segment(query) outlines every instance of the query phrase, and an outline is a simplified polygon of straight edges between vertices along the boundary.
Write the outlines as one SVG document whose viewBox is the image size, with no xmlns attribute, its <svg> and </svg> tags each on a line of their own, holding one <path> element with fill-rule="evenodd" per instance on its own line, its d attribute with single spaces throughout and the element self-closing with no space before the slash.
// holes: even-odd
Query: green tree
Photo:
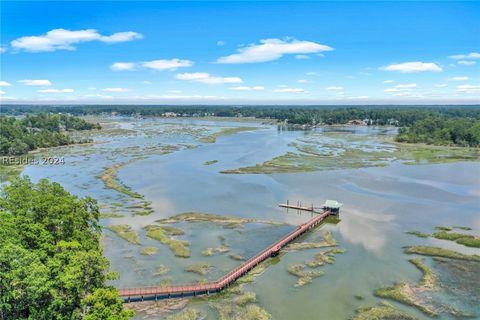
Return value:
<svg viewBox="0 0 480 320">
<path fill-rule="evenodd" d="M 127 319 L 132 315 L 132 311 L 124 311 L 116 290 L 104 283 L 114 275 L 108 272 L 109 262 L 102 254 L 100 240 L 99 211 L 95 200 L 89 197 L 81 199 L 68 193 L 61 185 L 41 179 L 36 185 L 27 178 L 19 178 L 4 187 L 0 199 L 0 320 L 18 319 L 53 320 L 99 319 L 120 320 Z M 109 316 L 104 318 L 95 317 L 102 314 Z"/>
</svg>

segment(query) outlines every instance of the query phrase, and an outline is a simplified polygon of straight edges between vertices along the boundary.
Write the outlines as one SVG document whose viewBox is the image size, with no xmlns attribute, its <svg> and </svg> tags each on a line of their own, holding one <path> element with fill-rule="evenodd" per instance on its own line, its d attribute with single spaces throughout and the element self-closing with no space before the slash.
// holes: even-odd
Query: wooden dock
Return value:
<svg viewBox="0 0 480 320">
<path fill-rule="evenodd" d="M 288 204 L 279 206 L 283 207 L 319 213 L 307 222 L 300 225 L 280 239 L 234 269 L 225 275 L 213 282 L 202 284 L 195 283 L 180 285 L 174 285 L 162 287 L 158 286 L 153 287 L 131 288 L 119 289 L 119 295 L 127 302 L 163 299 L 210 294 L 222 291 L 259 264 L 270 257 L 278 255 L 279 251 L 288 244 L 318 225 L 327 217 L 332 213 L 327 209 L 321 212 L 316 212 L 313 207 L 291 206 Z"/>
<path fill-rule="evenodd" d="M 313 203 L 311 207 L 306 207 L 301 205 L 301 203 L 296 204 L 298 205 L 292 205 L 287 203 L 285 204 L 279 204 L 279 207 L 283 207 L 284 208 L 298 210 L 304 211 L 315 212 L 317 208 L 313 207 Z"/>
</svg>

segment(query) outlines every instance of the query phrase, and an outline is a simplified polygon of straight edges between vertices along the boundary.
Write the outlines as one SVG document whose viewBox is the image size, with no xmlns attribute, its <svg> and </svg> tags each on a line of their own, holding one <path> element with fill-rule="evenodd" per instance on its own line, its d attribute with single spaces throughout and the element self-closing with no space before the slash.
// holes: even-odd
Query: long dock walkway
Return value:
<svg viewBox="0 0 480 320">
<path fill-rule="evenodd" d="M 219 292 L 226 288 L 259 264 L 270 257 L 276 256 L 282 248 L 303 234 L 316 226 L 332 213 L 327 208 L 307 222 L 300 225 L 292 231 L 259 253 L 225 275 L 213 282 L 202 284 L 195 283 L 179 285 L 161 286 L 137 288 L 128 288 L 119 290 L 120 297 L 126 302 L 149 300 L 154 300 L 170 298 L 201 295 Z M 307 207 L 308 211 L 314 211 Z M 300 208 L 294 208 L 301 210 Z"/>
</svg>

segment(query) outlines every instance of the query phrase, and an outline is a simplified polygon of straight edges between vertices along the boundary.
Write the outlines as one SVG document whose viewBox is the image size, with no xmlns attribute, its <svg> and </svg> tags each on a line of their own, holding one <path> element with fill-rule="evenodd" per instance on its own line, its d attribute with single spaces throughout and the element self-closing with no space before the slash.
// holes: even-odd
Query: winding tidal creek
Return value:
<svg viewBox="0 0 480 320">
<path fill-rule="evenodd" d="M 261 264 L 227 290 L 218 295 L 132 304 L 128 306 L 137 309 L 137 319 L 354 319 L 427 319 L 435 316 L 440 319 L 480 319 L 480 250 L 476 244 L 480 235 L 480 166 L 478 149 L 418 146 L 393 143 L 396 128 L 364 127 L 329 127 L 306 131 L 289 131 L 259 122 L 216 120 L 108 117 L 92 119 L 101 123 L 103 130 L 77 134 L 93 139 L 95 143 L 48 149 L 34 155 L 64 158 L 63 164 L 27 164 L 21 172 L 35 180 L 47 178 L 60 183 L 77 196 L 93 196 L 101 205 L 104 251 L 119 279 L 110 283 L 117 288 L 125 288 L 213 281 L 227 273 L 312 217 L 312 213 L 279 208 L 278 203 L 300 201 L 307 205 L 321 205 L 327 198 L 343 202 L 339 221 L 323 224 L 284 248 L 280 255 Z"/>
</svg>

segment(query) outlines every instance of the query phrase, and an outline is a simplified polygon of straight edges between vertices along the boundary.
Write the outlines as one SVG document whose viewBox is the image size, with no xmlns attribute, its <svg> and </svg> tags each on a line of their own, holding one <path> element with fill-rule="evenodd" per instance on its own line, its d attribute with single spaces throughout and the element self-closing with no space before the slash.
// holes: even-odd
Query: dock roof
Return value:
<svg viewBox="0 0 480 320">
<path fill-rule="evenodd" d="M 336 209 L 340 208 L 343 204 L 338 202 L 339 201 L 333 200 L 326 200 L 323 206 L 328 208 L 332 208 Z"/>
</svg>

